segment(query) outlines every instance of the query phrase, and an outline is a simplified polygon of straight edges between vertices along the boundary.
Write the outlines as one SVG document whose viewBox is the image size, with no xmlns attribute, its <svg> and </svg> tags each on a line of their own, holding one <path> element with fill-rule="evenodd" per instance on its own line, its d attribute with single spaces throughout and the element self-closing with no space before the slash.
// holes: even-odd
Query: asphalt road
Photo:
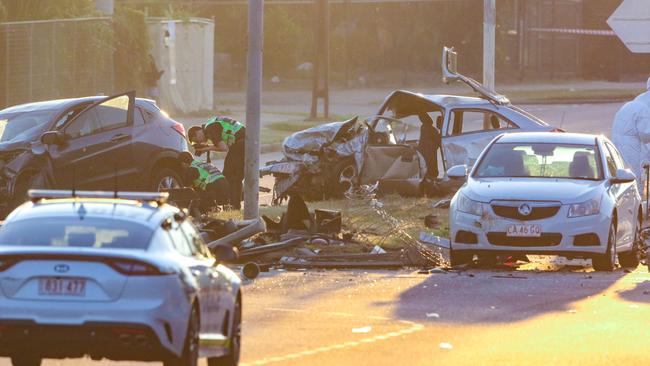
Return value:
<svg viewBox="0 0 650 366">
<path fill-rule="evenodd" d="M 647 360 L 650 310 L 650 277 L 644 267 L 629 273 L 622 269 L 609 273 L 595 273 L 582 261 L 555 263 L 535 256 L 533 262 L 515 271 L 474 269 L 469 271 L 425 274 L 409 271 L 322 271 L 296 272 L 270 271 L 244 287 L 243 365 L 438 365 L 631 364 Z M 48 360 L 43 365 L 119 365 L 111 362 L 97 363 L 85 359 L 68 361 Z M 0 366 L 10 365 L 6 360 L 0 360 Z"/>
<path fill-rule="evenodd" d="M 424 274 L 408 271 L 272 271 L 245 285 L 242 365 L 360 365 L 567 364 L 630 364 L 645 361 L 650 332 L 650 276 L 644 266 L 631 273 L 620 268 L 612 273 L 593 273 L 587 261 L 566 262 L 536 256 L 533 262 L 514 271 L 475 269 L 471 271 Z M 529 111 L 557 125 L 570 131 L 608 134 L 612 119 L 620 104 L 595 104 L 572 106 L 544 105 L 526 107 Z M 47 360 L 43 365 L 117 365 L 111 362 L 95 362 L 84 360 Z M 0 366 L 10 365 L 7 359 L 0 359 Z"/>
</svg>

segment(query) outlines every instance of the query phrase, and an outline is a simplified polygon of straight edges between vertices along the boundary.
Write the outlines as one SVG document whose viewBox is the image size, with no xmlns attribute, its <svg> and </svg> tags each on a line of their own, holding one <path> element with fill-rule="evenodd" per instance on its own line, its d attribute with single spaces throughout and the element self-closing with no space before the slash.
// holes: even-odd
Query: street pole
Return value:
<svg viewBox="0 0 650 366">
<path fill-rule="evenodd" d="M 259 177 L 260 143 L 261 97 L 262 86 L 263 38 L 263 18 L 264 0 L 248 0 L 248 53 L 247 70 L 248 76 L 247 95 L 246 118 L 245 151 L 244 210 L 244 219 L 255 219 L 259 217 Z"/>
<path fill-rule="evenodd" d="M 483 59 L 483 83 L 484 87 L 491 91 L 495 91 L 495 58 L 496 10 L 496 0 L 484 0 L 484 24 Z"/>
</svg>

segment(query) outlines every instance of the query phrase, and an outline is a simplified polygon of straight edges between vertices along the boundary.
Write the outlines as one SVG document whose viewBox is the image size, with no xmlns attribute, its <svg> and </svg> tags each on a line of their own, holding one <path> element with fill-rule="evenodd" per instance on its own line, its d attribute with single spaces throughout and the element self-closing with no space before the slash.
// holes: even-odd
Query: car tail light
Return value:
<svg viewBox="0 0 650 366">
<path fill-rule="evenodd" d="M 15 264 L 17 263 L 17 260 L 13 259 L 0 259 L 0 272 L 2 272 L 10 268 Z"/>
<path fill-rule="evenodd" d="M 554 129 L 549 132 L 566 132 L 566 131 L 560 128 L 554 128 Z"/>
<path fill-rule="evenodd" d="M 132 261 L 111 261 L 107 264 L 119 273 L 130 276 L 149 276 L 166 275 L 171 273 L 162 271 L 155 266 L 147 263 Z"/>
<path fill-rule="evenodd" d="M 172 130 L 173 129 L 184 137 L 186 136 L 185 133 L 185 129 L 184 125 L 178 122 L 173 122 L 172 126 Z"/>
</svg>

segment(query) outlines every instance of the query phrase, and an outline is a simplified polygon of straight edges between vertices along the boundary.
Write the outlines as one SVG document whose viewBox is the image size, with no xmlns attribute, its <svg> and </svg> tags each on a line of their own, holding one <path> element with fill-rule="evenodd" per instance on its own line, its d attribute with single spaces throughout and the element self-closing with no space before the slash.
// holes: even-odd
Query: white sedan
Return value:
<svg viewBox="0 0 650 366">
<path fill-rule="evenodd" d="M 541 132 L 504 134 L 494 139 L 485 149 L 468 175 L 466 165 L 449 168 L 448 175 L 453 178 L 467 177 L 467 182 L 452 199 L 450 210 L 451 248 L 450 254 L 452 265 L 467 263 L 476 255 L 488 257 L 524 254 L 557 255 L 569 258 L 591 258 L 594 269 L 598 271 L 610 271 L 615 268 L 617 257 L 622 267 L 636 267 L 639 262 L 639 234 L 643 215 L 641 198 L 636 186 L 634 174 L 627 168 L 620 154 L 606 137 L 584 134 Z"/>
<path fill-rule="evenodd" d="M 13 366 L 38 366 L 43 358 L 71 358 L 87 356 L 95 359 L 162 361 L 167 365 L 196 366 L 198 357 L 208 357 L 208 366 L 236 366 L 240 351 L 241 303 L 240 278 L 220 263 L 219 259 L 234 259 L 233 248 L 220 248 L 216 258 L 208 249 L 190 220 L 178 209 L 164 203 L 166 193 L 30 191 L 31 201 L 13 211 L 0 229 L 0 357 L 11 357 Z"/>
</svg>

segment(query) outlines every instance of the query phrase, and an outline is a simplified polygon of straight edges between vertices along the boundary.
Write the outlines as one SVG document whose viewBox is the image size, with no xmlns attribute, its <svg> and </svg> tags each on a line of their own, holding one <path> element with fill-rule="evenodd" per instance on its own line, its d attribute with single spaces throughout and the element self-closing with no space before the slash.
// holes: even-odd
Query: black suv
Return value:
<svg viewBox="0 0 650 366">
<path fill-rule="evenodd" d="M 189 150 L 183 125 L 171 119 L 150 100 L 135 98 L 134 92 L 109 97 L 99 96 L 41 102 L 15 106 L 0 111 L 0 214 L 4 215 L 24 201 L 28 188 L 47 188 L 97 190 L 157 191 L 182 186 L 179 153 Z"/>
</svg>

